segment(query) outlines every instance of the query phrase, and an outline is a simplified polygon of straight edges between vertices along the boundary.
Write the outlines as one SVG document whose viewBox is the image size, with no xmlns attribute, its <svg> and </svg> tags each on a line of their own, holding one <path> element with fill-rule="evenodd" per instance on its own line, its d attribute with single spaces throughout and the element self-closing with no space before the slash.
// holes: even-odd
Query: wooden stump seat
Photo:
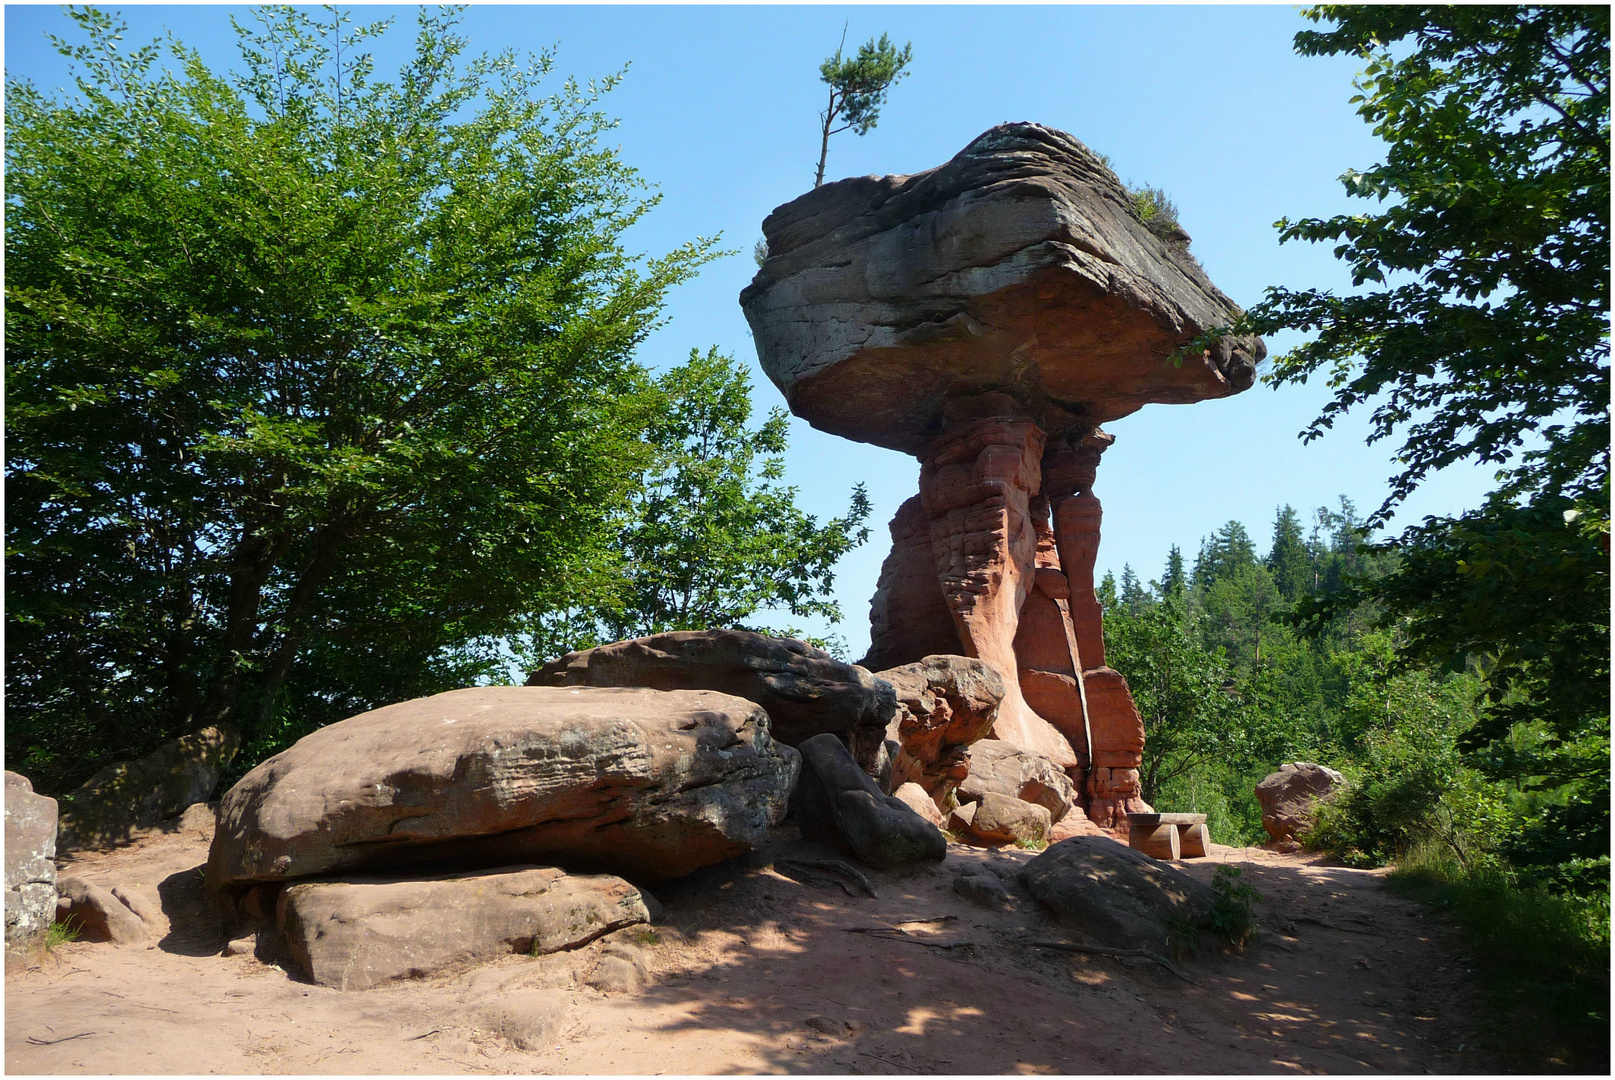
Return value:
<svg viewBox="0 0 1615 1080">
<path fill-rule="evenodd" d="M 1206 815 L 1201 813 L 1129 813 L 1129 846 L 1158 859 L 1173 860 L 1205 856 L 1210 842 L 1208 830 L 1205 825 Z"/>
</svg>

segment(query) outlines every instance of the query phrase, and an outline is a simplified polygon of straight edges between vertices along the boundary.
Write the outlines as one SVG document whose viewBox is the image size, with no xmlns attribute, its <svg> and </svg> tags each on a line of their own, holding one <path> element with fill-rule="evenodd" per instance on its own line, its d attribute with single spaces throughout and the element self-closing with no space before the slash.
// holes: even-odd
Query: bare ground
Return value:
<svg viewBox="0 0 1615 1080">
<path fill-rule="evenodd" d="M 200 883 L 206 837 L 156 829 L 119 850 L 64 859 L 63 873 L 142 890 L 159 901 L 173 928 L 150 947 L 75 942 L 5 967 L 5 1066 L 8 1073 L 647 1074 L 851 1073 L 926 1074 L 1497 1072 L 1503 1063 L 1478 1043 L 1479 993 L 1451 935 L 1415 905 L 1385 892 L 1379 873 L 1321 865 L 1316 858 L 1225 847 L 1179 866 L 1206 882 L 1220 861 L 1239 865 L 1260 893 L 1260 936 L 1242 955 L 1206 941 L 1180 965 L 1190 982 L 1147 960 L 1061 952 L 1021 943 L 1070 939 L 1022 890 L 1011 912 L 987 911 L 968 903 L 951 888 L 957 869 L 974 860 L 1011 871 L 1032 853 L 952 845 L 946 864 L 906 873 L 869 872 L 879 898 L 796 880 L 773 869 L 774 859 L 814 852 L 786 828 L 766 850 L 655 889 L 667 912 L 653 936 L 638 928 L 617 935 L 644 943 L 652 984 L 639 995 L 607 995 L 581 984 L 603 943 L 539 959 L 520 956 L 363 992 L 341 992 L 306 983 L 266 942 L 257 956 L 221 956 L 225 940 Z M 554 1048 L 521 1052 L 487 1029 L 482 1010 L 503 991 L 532 987 L 564 989 L 573 1003 Z"/>
</svg>

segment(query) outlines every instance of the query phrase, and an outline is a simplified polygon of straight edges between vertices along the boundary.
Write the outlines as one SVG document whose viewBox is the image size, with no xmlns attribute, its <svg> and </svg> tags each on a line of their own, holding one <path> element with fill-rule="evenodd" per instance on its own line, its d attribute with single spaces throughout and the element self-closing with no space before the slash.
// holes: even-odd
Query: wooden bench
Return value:
<svg viewBox="0 0 1615 1080">
<path fill-rule="evenodd" d="M 1129 846 L 1158 859 L 1175 860 L 1205 856 L 1210 842 L 1205 822 L 1207 815 L 1196 813 L 1129 813 Z"/>
</svg>

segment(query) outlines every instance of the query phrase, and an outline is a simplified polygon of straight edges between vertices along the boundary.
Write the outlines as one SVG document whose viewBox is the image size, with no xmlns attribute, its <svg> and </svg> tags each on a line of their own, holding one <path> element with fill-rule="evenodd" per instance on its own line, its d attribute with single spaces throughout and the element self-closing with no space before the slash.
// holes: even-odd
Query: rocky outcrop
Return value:
<svg viewBox="0 0 1615 1080">
<path fill-rule="evenodd" d="M 1081 836 L 1055 843 L 1025 866 L 1020 877 L 1035 897 L 1063 923 L 1089 940 L 1118 947 L 1164 948 L 1169 920 L 1181 920 L 1200 927 L 1208 926 L 1216 895 L 1210 888 L 1160 862 L 1108 838 Z"/>
<path fill-rule="evenodd" d="M 31 947 L 41 939 L 55 917 L 57 900 L 57 875 L 54 861 L 58 823 L 56 800 L 33 792 L 31 783 L 26 777 L 8 770 L 4 774 L 5 941 L 8 948 L 22 950 Z"/>
<path fill-rule="evenodd" d="M 1266 349 L 1255 339 L 1227 338 L 1170 363 L 1174 354 L 1204 332 L 1230 323 L 1240 313 L 1186 251 L 1187 237 L 1158 238 L 1138 218 L 1126 189 L 1099 158 L 1070 135 L 1034 124 L 1018 123 L 993 127 L 942 167 L 907 176 L 859 177 L 825 185 L 776 210 L 762 223 L 770 256 L 740 297 L 765 371 L 785 395 L 793 412 L 825 431 L 918 455 L 948 424 L 943 415 L 948 400 L 994 389 L 1013 393 L 1044 433 L 1091 427 L 1131 413 L 1147 402 L 1187 403 L 1232 394 L 1249 386 Z"/>
<path fill-rule="evenodd" d="M 797 753 L 770 738 L 767 714 L 755 703 L 716 692 L 578 687 L 489 687 L 460 690 L 389 706 L 320 729 L 250 771 L 222 800 L 207 869 L 209 885 L 239 891 L 255 883 L 452 859 L 470 868 L 533 861 L 622 874 L 638 881 L 670 878 L 751 849 L 783 815 L 799 762 Z"/>
<path fill-rule="evenodd" d="M 216 788 L 223 769 L 234 757 L 240 737 L 232 727 L 209 727 L 169 743 L 139 759 L 107 766 L 62 799 L 59 844 L 62 849 L 107 846 L 129 838 L 135 829 L 148 827 L 197 803 L 205 803 Z"/>
<path fill-rule="evenodd" d="M 110 891 L 78 877 L 61 878 L 58 887 L 59 896 L 56 902 L 56 919 L 87 941 L 121 944 L 143 944 L 148 938 L 147 923 Z"/>
<path fill-rule="evenodd" d="M 988 794 L 1002 795 L 1037 805 L 1045 809 L 1053 823 L 1065 817 L 1075 803 L 1075 788 L 1067 774 L 1046 758 L 1001 740 L 983 740 L 972 747 L 969 756 L 969 774 L 957 790 L 960 802 L 977 802 Z"/>
<path fill-rule="evenodd" d="M 1333 796 L 1346 786 L 1345 778 L 1338 771 L 1315 763 L 1295 762 L 1285 764 L 1257 784 L 1254 792 L 1262 810 L 1262 824 L 1274 844 L 1283 844 L 1294 849 L 1299 847 L 1299 839 L 1311 825 L 1317 801 Z"/>
<path fill-rule="evenodd" d="M 871 866 L 884 869 L 922 861 L 942 861 L 946 856 L 946 839 L 937 827 L 897 797 L 886 795 L 853 759 L 846 747 L 834 735 L 824 734 L 804 741 L 799 748 L 802 756 L 801 778 L 792 799 L 791 815 L 805 837 L 828 844 Z"/>
<path fill-rule="evenodd" d="M 458 963 L 517 952 L 538 955 L 580 946 L 618 928 L 648 921 L 648 914 L 636 890 L 618 877 L 569 875 L 555 868 L 510 866 L 488 872 L 459 874 L 436 879 L 374 879 L 292 884 L 281 893 L 276 920 L 299 967 L 314 983 L 342 990 L 361 990 L 392 980 L 426 975 Z"/>
<path fill-rule="evenodd" d="M 896 716 L 888 727 L 876 769 L 872 771 L 885 790 L 894 791 L 910 782 L 922 788 L 939 810 L 947 805 L 955 788 L 969 775 L 969 749 L 990 734 L 1004 695 L 1004 682 L 994 669 L 982 661 L 955 655 L 932 655 L 910 664 L 879 672 L 877 677 L 894 687 L 898 704 Z"/>
<path fill-rule="evenodd" d="M 1105 666 L 1102 614 L 1092 583 L 1103 511 L 1092 490 L 1100 456 L 1113 440 L 1098 426 L 1152 402 L 1189 403 L 1247 389 L 1265 349 L 1260 340 L 1226 332 L 1241 314 L 1187 252 L 1187 234 L 1152 232 L 1138 216 L 1127 191 L 1099 158 L 1071 136 L 1033 124 L 1006 124 L 986 132 L 945 165 L 913 176 L 866 177 L 825 185 L 774 211 L 763 224 L 769 256 L 741 297 L 763 367 L 797 414 L 822 430 L 914 454 L 921 464 L 918 499 L 905 503 L 892 523 L 893 547 L 871 607 L 872 641 L 866 660 L 877 668 L 914 662 L 927 653 L 961 652 L 991 666 L 1005 682 L 993 735 L 1046 758 L 1069 775 L 1085 813 L 1112 834 L 1125 835 L 1127 813 L 1148 811 L 1139 791 L 1142 727 L 1122 676 Z"/>
<path fill-rule="evenodd" d="M 528 686 L 647 687 L 662 690 L 712 690 L 757 702 L 767 711 L 772 735 L 778 741 L 793 746 L 815 735 L 833 731 L 875 747 L 895 713 L 896 703 L 890 688 L 859 666 L 844 663 L 801 641 L 769 637 L 746 630 L 676 631 L 566 654 L 530 674 Z"/>
</svg>

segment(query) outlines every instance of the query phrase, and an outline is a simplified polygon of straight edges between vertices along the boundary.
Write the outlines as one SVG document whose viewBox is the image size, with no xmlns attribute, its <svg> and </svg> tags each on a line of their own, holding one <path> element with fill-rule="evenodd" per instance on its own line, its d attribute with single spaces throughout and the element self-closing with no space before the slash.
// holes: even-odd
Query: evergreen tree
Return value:
<svg viewBox="0 0 1615 1080">
<path fill-rule="evenodd" d="M 1160 583 L 1160 587 L 1163 598 L 1181 597 L 1187 586 L 1183 556 L 1180 547 L 1175 544 L 1170 547 L 1166 568 Z"/>
<path fill-rule="evenodd" d="M 1266 560 L 1266 565 L 1281 596 L 1288 602 L 1313 589 L 1314 577 L 1299 519 L 1293 507 L 1286 505 L 1278 510 L 1274 524 L 1272 545 Z"/>
<path fill-rule="evenodd" d="M 1128 563 L 1124 565 L 1119 592 L 1119 600 L 1121 605 L 1134 612 L 1140 611 L 1148 604 L 1150 597 L 1141 584 L 1135 572 Z"/>
</svg>

